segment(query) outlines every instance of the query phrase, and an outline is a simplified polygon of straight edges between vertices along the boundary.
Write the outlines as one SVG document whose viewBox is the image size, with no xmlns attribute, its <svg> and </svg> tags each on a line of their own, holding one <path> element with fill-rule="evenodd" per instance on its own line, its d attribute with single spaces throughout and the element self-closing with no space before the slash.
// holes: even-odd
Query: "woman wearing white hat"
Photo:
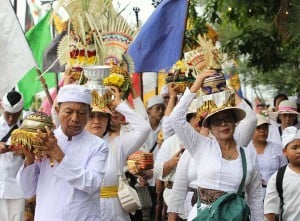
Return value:
<svg viewBox="0 0 300 221">
<path fill-rule="evenodd" d="M 285 100 L 280 102 L 277 113 L 277 122 L 280 126 L 270 125 L 269 132 L 268 140 L 269 140 L 280 145 L 282 145 L 281 136 L 284 129 L 290 126 L 296 126 L 298 122 L 297 117 L 300 114 L 297 110 L 297 106 L 295 102 L 296 101 L 287 100 Z"/>
<path fill-rule="evenodd" d="M 203 136 L 193 130 L 188 123 L 186 123 L 184 118 L 186 110 L 200 88 L 205 78 L 211 76 L 216 72 L 209 70 L 199 75 L 191 88 L 186 90 L 183 96 L 171 115 L 171 120 L 173 128 L 180 139 L 184 142 L 186 150 L 188 150 L 196 163 L 197 175 L 198 178 L 197 183 L 199 195 L 201 202 L 200 208 L 206 207 L 212 203 L 225 193 L 234 193 L 238 191 L 243 175 L 241 151 L 245 152 L 247 164 L 247 172 L 245 182 L 244 190 L 247 196 L 247 202 L 251 211 L 251 220 L 263 220 L 262 201 L 263 203 L 261 180 L 255 153 L 252 151 L 242 147 L 235 140 L 233 135 L 235 130 L 236 124 L 245 117 L 245 113 L 241 108 L 233 107 L 234 101 L 231 91 L 225 91 L 198 98 L 202 105 L 200 109 L 209 114 L 203 119 L 203 126 L 208 127 L 216 139 L 213 139 Z M 188 218 L 192 219 L 196 216 L 194 209 Z"/>
<path fill-rule="evenodd" d="M 268 118 L 260 114 L 257 114 L 257 123 L 255 131 L 253 135 L 252 142 L 247 147 L 251 149 L 257 153 L 257 157 L 260 171 L 261 174 L 263 191 L 264 193 L 271 175 L 275 172 L 281 167 L 287 164 L 287 159 L 283 154 L 281 146 L 277 144 L 267 140 L 269 128 L 270 123 Z"/>
</svg>

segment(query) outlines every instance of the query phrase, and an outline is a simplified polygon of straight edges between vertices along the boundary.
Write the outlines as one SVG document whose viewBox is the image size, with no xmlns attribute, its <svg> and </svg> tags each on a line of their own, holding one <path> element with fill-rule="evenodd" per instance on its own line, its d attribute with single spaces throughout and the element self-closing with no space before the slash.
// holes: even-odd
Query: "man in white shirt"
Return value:
<svg viewBox="0 0 300 221">
<path fill-rule="evenodd" d="M 18 156 L 9 150 L 10 139 L 10 135 L 12 131 L 20 126 L 20 118 L 23 108 L 23 100 L 22 96 L 19 92 L 15 91 L 11 91 L 4 95 L 2 102 L 2 107 L 3 113 L 0 119 L 0 220 L 11 221 L 19 221 L 23 220 L 25 205 L 24 195 L 22 190 L 17 183 L 16 177 L 17 173 L 21 166 L 23 162 L 22 156 Z"/>
<path fill-rule="evenodd" d="M 24 166 L 20 171 L 20 180 L 26 197 L 31 197 L 36 193 L 36 198 L 35 221 L 101 221 L 99 198 L 99 190 L 104 176 L 108 152 L 107 143 L 100 138 L 84 130 L 89 115 L 91 99 L 91 92 L 86 88 L 79 85 L 74 85 L 70 84 L 61 88 L 57 96 L 58 107 L 56 109 L 60 122 L 60 126 L 52 133 L 47 127 L 47 133 L 38 133 L 41 145 L 37 146 L 44 156 L 40 161 L 35 162 L 33 153 L 24 150 L 25 155 Z M 49 159 L 54 159 L 54 166 L 51 166 Z"/>
</svg>

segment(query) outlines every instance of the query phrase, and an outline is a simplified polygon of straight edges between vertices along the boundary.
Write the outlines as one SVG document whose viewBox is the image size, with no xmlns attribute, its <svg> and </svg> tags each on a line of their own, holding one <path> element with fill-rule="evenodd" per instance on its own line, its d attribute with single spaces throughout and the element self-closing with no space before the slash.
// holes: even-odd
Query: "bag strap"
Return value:
<svg viewBox="0 0 300 221">
<path fill-rule="evenodd" d="M 242 194 L 245 183 L 247 172 L 247 166 L 245 154 L 244 150 L 241 146 L 240 149 L 242 162 L 243 172 L 243 176 L 237 193 L 241 195 Z M 197 208 L 199 208 L 201 202 L 200 195 L 199 193 L 198 195 Z"/>
<path fill-rule="evenodd" d="M 242 181 L 241 182 L 238 190 L 238 194 L 240 194 L 244 191 L 243 190 L 245 183 L 247 172 L 247 166 L 245 154 L 244 150 L 241 146 L 240 149 L 241 157 L 242 161 L 243 173 Z"/>
<path fill-rule="evenodd" d="M 277 190 L 280 200 L 280 208 L 281 212 L 280 213 L 280 217 L 282 217 L 283 207 L 284 202 L 283 201 L 283 189 L 282 185 L 283 183 L 283 179 L 286 169 L 287 165 L 284 166 L 279 168 L 276 175 L 276 186 Z"/>
<path fill-rule="evenodd" d="M 0 142 L 6 142 L 9 138 L 10 137 L 13 130 L 18 129 L 18 126 L 19 125 L 15 124 L 4 137 L 3 136 Z"/>
<path fill-rule="evenodd" d="M 152 147 L 149 152 L 152 153 L 154 151 L 157 144 L 157 140 Z"/>
</svg>

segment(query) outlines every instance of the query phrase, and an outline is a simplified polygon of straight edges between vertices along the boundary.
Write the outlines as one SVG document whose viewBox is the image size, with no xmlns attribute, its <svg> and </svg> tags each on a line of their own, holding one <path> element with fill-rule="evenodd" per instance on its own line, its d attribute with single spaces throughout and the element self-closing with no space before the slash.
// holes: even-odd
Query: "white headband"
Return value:
<svg viewBox="0 0 300 221">
<path fill-rule="evenodd" d="M 20 93 L 21 97 L 21 98 L 19 102 L 12 106 L 10 102 L 8 101 L 7 96 L 9 94 L 5 94 L 3 97 L 1 104 L 1 105 L 4 110 L 5 111 L 11 113 L 16 113 L 22 110 L 24 105 L 24 101 L 22 96 Z"/>
<path fill-rule="evenodd" d="M 300 139 L 300 129 L 296 129 L 298 128 L 294 126 L 292 126 L 285 128 L 283 131 L 282 136 L 282 140 L 283 148 L 284 148 L 291 142 L 297 139 Z"/>
</svg>

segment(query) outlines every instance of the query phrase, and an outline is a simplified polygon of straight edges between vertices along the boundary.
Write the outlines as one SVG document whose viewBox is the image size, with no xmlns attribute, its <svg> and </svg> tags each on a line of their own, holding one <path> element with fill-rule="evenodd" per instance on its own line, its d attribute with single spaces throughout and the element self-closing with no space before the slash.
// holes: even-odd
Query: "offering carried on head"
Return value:
<svg viewBox="0 0 300 221">
<path fill-rule="evenodd" d="M 153 161 L 153 154 L 151 153 L 144 152 L 139 150 L 139 151 L 134 152 L 132 155 L 130 155 L 127 161 L 128 168 L 131 173 L 136 174 L 139 172 L 146 170 L 153 169 L 154 162 Z"/>
<path fill-rule="evenodd" d="M 188 65 L 185 60 L 180 60 L 176 62 L 168 73 L 166 79 L 165 78 L 166 83 L 169 83 L 174 82 L 178 88 L 178 93 L 182 93 L 184 92 L 186 87 L 190 88 L 193 83 L 195 80 L 195 75 L 193 69 L 191 69 Z"/>
<path fill-rule="evenodd" d="M 13 131 L 11 135 L 11 145 L 10 147 L 12 151 L 26 149 L 30 151 L 36 155 L 36 156 L 40 154 L 38 149 L 35 148 L 36 144 L 38 146 L 41 144 L 39 140 L 36 136 L 38 132 L 39 131 L 43 133 L 47 133 L 46 128 L 47 126 L 51 131 L 53 128 L 52 118 L 42 112 L 35 112 L 35 113 L 28 115 L 24 120 L 20 128 Z M 53 162 L 51 159 L 51 166 L 53 166 Z"/>
</svg>

